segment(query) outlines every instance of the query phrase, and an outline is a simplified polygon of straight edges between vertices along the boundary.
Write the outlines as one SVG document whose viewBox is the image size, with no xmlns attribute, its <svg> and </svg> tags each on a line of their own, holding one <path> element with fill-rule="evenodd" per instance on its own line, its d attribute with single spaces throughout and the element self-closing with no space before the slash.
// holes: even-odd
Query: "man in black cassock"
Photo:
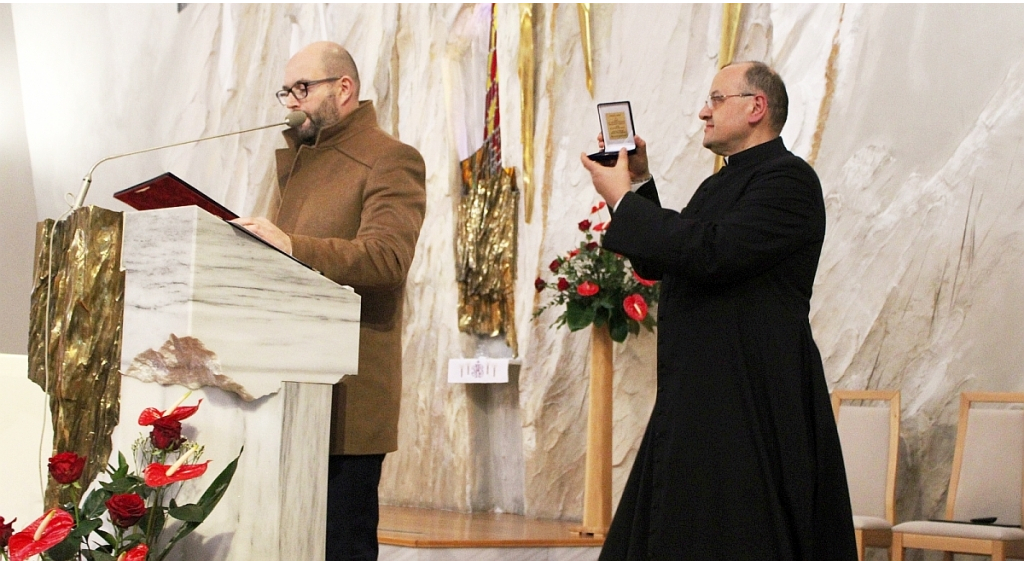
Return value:
<svg viewBox="0 0 1024 564">
<path fill-rule="evenodd" d="M 788 151 L 779 136 L 787 116 L 788 99 L 783 82 L 775 72 L 761 63 L 740 63 L 725 67 L 716 75 L 700 118 L 706 122 L 703 146 L 726 158 L 727 165 L 702 183 L 681 213 L 661 208 L 655 184 L 649 173 L 645 143 L 637 136 L 637 153 L 629 158 L 623 148 L 614 168 L 581 157 L 591 175 L 596 189 L 614 211 L 602 245 L 629 258 L 641 277 L 662 280 L 658 314 L 657 396 L 654 409 L 601 554 L 601 559 L 856 559 L 851 507 L 838 435 L 831 410 L 822 362 L 809 326 L 809 302 L 825 231 L 825 211 L 820 183 L 811 166 Z"/>
</svg>

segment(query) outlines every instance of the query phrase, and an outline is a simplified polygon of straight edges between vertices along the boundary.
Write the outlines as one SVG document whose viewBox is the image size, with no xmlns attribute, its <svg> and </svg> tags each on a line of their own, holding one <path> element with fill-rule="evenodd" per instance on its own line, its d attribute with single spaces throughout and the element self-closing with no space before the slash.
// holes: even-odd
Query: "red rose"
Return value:
<svg viewBox="0 0 1024 564">
<path fill-rule="evenodd" d="M 600 289 L 599 286 L 589 281 L 586 281 L 581 284 L 577 286 L 577 293 L 582 296 L 587 297 L 592 296 L 598 293 Z"/>
<path fill-rule="evenodd" d="M 69 484 L 78 480 L 81 475 L 85 465 L 86 459 L 72 452 L 62 452 L 49 459 L 48 468 L 51 475 L 58 483 L 65 484 Z"/>
<path fill-rule="evenodd" d="M 590 221 L 585 219 L 578 224 L 579 229 L 584 232 L 588 231 L 590 229 L 591 223 Z"/>
<path fill-rule="evenodd" d="M 649 287 L 653 286 L 657 281 L 648 280 L 641 277 L 633 270 L 632 274 L 635 280 L 637 280 L 640 284 L 644 286 Z"/>
<path fill-rule="evenodd" d="M 543 291 L 546 287 L 546 283 L 543 279 L 538 277 L 535 281 L 535 288 L 537 292 L 539 292 Z"/>
<path fill-rule="evenodd" d="M 114 494 L 105 504 L 110 516 L 111 523 L 122 528 L 128 528 L 136 524 L 146 513 L 147 509 L 143 500 L 138 494 L 132 493 L 126 494 Z"/>
<path fill-rule="evenodd" d="M 557 283 L 557 287 L 558 291 L 564 291 L 568 289 L 570 285 L 567 279 L 563 277 L 559 277 Z"/>
<path fill-rule="evenodd" d="M 588 251 L 592 251 L 598 247 L 598 243 L 594 241 L 590 241 L 592 242 L 587 243 L 586 248 Z"/>
<path fill-rule="evenodd" d="M 5 522 L 4 518 L 0 515 L 0 552 L 7 547 L 9 540 L 13 534 L 13 523 L 17 520 L 15 519 L 10 522 Z"/>
<path fill-rule="evenodd" d="M 160 450 L 173 450 L 178 448 L 181 444 L 183 438 L 181 434 L 182 424 L 178 421 L 167 417 L 158 419 L 151 424 L 153 428 L 150 434 L 150 438 L 154 447 Z"/>
<path fill-rule="evenodd" d="M 556 258 L 549 266 L 549 269 L 553 272 L 557 272 L 559 268 L 561 265 L 561 259 Z"/>
<path fill-rule="evenodd" d="M 624 298 L 623 307 L 626 315 L 639 322 L 645 319 L 648 313 L 648 307 L 643 297 L 638 294 L 633 294 Z"/>
</svg>

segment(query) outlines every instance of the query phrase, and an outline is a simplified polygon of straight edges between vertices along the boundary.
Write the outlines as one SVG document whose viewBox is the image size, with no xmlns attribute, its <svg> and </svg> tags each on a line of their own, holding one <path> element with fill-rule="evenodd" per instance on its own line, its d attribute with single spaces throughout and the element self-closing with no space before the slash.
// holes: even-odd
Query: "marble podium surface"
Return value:
<svg viewBox="0 0 1024 564">
<path fill-rule="evenodd" d="M 183 422 L 185 435 L 205 446 L 204 458 L 212 461 L 205 476 L 186 483 L 177 497 L 179 503 L 193 502 L 244 446 L 233 482 L 217 508 L 191 536 L 177 545 L 170 558 L 209 560 L 322 560 L 324 556 L 327 460 L 332 385 L 348 374 L 355 374 L 358 360 L 360 298 L 350 288 L 338 285 L 296 261 L 196 207 L 126 213 L 122 259 L 126 274 L 122 358 L 121 419 L 113 435 L 114 449 L 131 458 L 131 446 L 145 430 L 137 425 L 138 414 L 146 407 L 169 408 L 190 388 L 194 390 L 185 405 L 204 399 L 198 413 Z"/>
</svg>

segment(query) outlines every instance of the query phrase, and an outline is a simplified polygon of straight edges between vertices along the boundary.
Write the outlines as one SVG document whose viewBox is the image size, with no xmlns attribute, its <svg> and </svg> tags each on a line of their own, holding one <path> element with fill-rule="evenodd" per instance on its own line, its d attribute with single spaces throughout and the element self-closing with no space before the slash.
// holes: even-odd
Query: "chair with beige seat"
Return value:
<svg viewBox="0 0 1024 564">
<path fill-rule="evenodd" d="M 900 424 L 900 392 L 896 390 L 835 390 L 832 395 L 832 405 L 839 432 L 854 516 L 854 525 L 859 560 L 864 560 L 866 546 L 890 548 L 891 532 L 895 519 L 895 492 Z"/>
<path fill-rule="evenodd" d="M 1022 481 L 1024 477 L 1024 408 L 1024 393 L 964 392 L 961 397 L 960 409 L 952 470 L 947 496 L 945 521 L 913 521 L 900 524 L 893 528 L 892 555 L 895 560 L 903 559 L 905 548 L 913 548 L 943 551 L 946 559 L 951 559 L 953 553 L 988 555 L 994 560 L 1024 557 L 1024 531 L 1020 527 L 1024 508 L 1022 504 Z M 975 524 L 994 519 L 993 525 Z"/>
</svg>

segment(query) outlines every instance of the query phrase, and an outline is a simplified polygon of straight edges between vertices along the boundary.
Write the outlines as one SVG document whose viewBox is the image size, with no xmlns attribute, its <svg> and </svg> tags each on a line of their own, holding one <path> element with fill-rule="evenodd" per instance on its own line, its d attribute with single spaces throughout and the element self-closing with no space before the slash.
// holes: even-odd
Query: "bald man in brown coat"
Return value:
<svg viewBox="0 0 1024 564">
<path fill-rule="evenodd" d="M 237 221 L 277 247 L 318 270 L 337 283 L 352 286 L 362 298 L 358 374 L 334 387 L 328 491 L 327 560 L 377 559 L 378 488 L 384 454 L 397 449 L 397 432 L 401 391 L 403 302 L 405 282 L 425 213 L 425 167 L 420 153 L 380 130 L 372 102 L 359 100 L 359 74 L 349 53 L 336 43 L 320 42 L 305 47 L 288 62 L 279 100 L 290 109 L 304 111 L 309 118 L 301 125 L 284 133 L 289 147 L 276 152 L 281 204 L 274 222 L 261 218 L 245 218 Z"/>
</svg>

